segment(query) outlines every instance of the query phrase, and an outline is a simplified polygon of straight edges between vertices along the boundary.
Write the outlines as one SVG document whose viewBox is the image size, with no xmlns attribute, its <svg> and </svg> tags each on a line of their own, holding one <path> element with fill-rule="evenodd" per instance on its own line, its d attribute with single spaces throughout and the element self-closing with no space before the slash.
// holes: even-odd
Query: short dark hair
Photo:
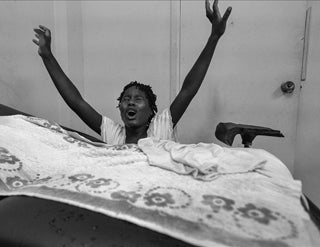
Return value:
<svg viewBox="0 0 320 247">
<path fill-rule="evenodd" d="M 118 107 L 124 95 L 125 91 L 129 88 L 134 86 L 143 92 L 144 92 L 148 100 L 149 104 L 150 107 L 152 111 L 152 115 L 149 120 L 149 124 L 150 122 L 157 112 L 158 111 L 156 103 L 157 96 L 154 94 L 152 89 L 151 86 L 140 83 L 136 81 L 132 81 L 124 87 L 123 90 L 120 95 L 117 99 L 119 102 Z"/>
</svg>

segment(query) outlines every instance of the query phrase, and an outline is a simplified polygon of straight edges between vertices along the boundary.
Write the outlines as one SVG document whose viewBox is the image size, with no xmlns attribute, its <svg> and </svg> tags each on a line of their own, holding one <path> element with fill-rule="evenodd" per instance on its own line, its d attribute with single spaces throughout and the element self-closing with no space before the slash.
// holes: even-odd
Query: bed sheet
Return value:
<svg viewBox="0 0 320 247">
<path fill-rule="evenodd" d="M 17 195 L 26 195 L 61 202 L 104 214 L 117 219 L 124 220 L 197 246 L 317 246 L 318 237 L 310 228 L 314 227 L 309 216 L 300 203 L 301 183 L 284 174 L 272 176 L 272 169 L 266 173 L 257 171 L 231 174 L 219 177 L 212 181 L 199 181 L 190 176 L 180 175 L 173 172 L 149 165 L 147 157 L 136 145 L 126 145 L 112 146 L 101 143 L 94 143 L 67 132 L 58 125 L 39 118 L 19 116 L 10 117 L 0 117 L 0 176 L 2 183 L 0 187 L 0 195 L 10 196 Z"/>
</svg>

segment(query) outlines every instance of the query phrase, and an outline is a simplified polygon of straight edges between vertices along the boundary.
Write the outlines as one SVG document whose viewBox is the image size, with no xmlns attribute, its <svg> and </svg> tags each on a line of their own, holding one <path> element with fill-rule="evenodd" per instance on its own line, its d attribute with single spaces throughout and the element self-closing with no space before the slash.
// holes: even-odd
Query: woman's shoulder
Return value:
<svg viewBox="0 0 320 247">
<path fill-rule="evenodd" d="M 148 137 L 154 137 L 158 139 L 165 140 L 176 140 L 175 135 L 170 110 L 169 108 L 165 108 L 165 109 L 155 115 L 150 124 L 148 131 Z"/>
<path fill-rule="evenodd" d="M 123 142 L 123 141 L 125 134 L 125 130 L 123 125 L 119 123 L 116 122 L 110 118 L 105 116 L 102 117 L 101 130 L 101 136 L 103 141 L 108 143 L 111 144 L 118 143 L 116 144 Z"/>
</svg>

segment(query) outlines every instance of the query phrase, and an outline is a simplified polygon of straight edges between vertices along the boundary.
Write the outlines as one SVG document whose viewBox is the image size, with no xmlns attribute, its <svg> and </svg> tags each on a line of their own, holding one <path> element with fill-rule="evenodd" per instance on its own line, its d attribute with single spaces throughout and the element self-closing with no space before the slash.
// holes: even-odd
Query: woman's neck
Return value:
<svg viewBox="0 0 320 247">
<path fill-rule="evenodd" d="M 136 128 L 125 127 L 126 135 L 125 143 L 137 143 L 139 139 L 146 138 L 147 136 L 147 129 L 149 129 L 145 126 L 140 126 L 142 127 Z"/>
</svg>

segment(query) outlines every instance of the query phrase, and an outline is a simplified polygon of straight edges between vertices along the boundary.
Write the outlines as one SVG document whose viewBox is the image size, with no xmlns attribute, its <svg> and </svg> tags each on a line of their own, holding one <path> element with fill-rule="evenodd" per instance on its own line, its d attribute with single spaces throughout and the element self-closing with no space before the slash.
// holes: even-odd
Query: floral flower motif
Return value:
<svg viewBox="0 0 320 247">
<path fill-rule="evenodd" d="M 21 177 L 16 176 L 14 177 L 9 177 L 6 179 L 6 183 L 11 187 L 15 188 L 19 188 L 27 185 L 28 183 L 28 181 L 20 178 Z"/>
<path fill-rule="evenodd" d="M 87 143 L 86 143 L 82 141 L 78 141 L 78 146 L 88 148 L 88 147 Z"/>
<path fill-rule="evenodd" d="M 232 200 L 221 196 L 211 195 L 203 195 L 203 199 L 202 203 L 206 205 L 209 205 L 215 213 L 219 212 L 220 209 L 225 209 L 223 210 L 232 211 L 233 209 L 233 205 L 236 203 Z"/>
<path fill-rule="evenodd" d="M 44 121 L 43 126 L 49 129 L 54 132 L 57 132 L 62 133 L 62 131 L 61 127 L 55 124 L 52 124 L 48 122 L 45 122 Z"/>
<path fill-rule="evenodd" d="M 14 164 L 20 161 L 16 156 L 10 154 L 8 150 L 4 148 L 0 147 L 0 163 L 5 163 Z"/>
<path fill-rule="evenodd" d="M 49 176 L 44 178 L 39 179 L 35 179 L 35 180 L 29 182 L 32 182 L 32 184 L 36 184 L 45 183 L 51 180 L 53 178 Z"/>
<path fill-rule="evenodd" d="M 51 126 L 52 125 L 47 122 L 43 122 L 42 125 L 44 127 L 49 129 Z"/>
<path fill-rule="evenodd" d="M 89 174 L 81 173 L 83 174 L 78 174 L 71 176 L 67 177 L 72 181 L 70 182 L 86 181 L 85 180 L 95 177 L 93 175 Z"/>
<path fill-rule="evenodd" d="M 112 180 L 110 179 L 98 178 L 100 179 L 91 180 L 85 184 L 88 185 L 86 186 L 93 188 L 97 188 L 102 186 L 106 186 L 111 184 Z"/>
<path fill-rule="evenodd" d="M 272 220 L 277 220 L 278 218 L 272 214 L 272 211 L 268 209 L 263 207 L 261 208 L 256 207 L 254 204 L 250 203 L 246 204 L 245 207 L 239 208 L 238 207 L 238 211 L 240 211 L 242 217 L 247 218 L 253 219 L 262 224 L 266 224 L 267 225 Z"/>
<path fill-rule="evenodd" d="M 130 150 L 132 147 L 132 145 L 128 144 L 123 144 L 119 145 L 115 145 L 111 148 L 114 150 L 122 151 L 123 150 Z"/>
<path fill-rule="evenodd" d="M 121 144 L 119 145 L 114 145 L 112 146 L 112 150 L 121 151 L 123 151 L 127 150 L 134 151 L 142 152 L 138 146 L 137 144 Z"/>
<path fill-rule="evenodd" d="M 88 147 L 87 143 L 86 143 L 82 141 L 80 141 L 72 137 L 68 136 L 64 136 L 63 139 L 68 142 L 72 144 L 76 143 L 79 147 L 83 147 L 88 148 Z"/>
<path fill-rule="evenodd" d="M 135 192 L 136 191 L 132 191 L 126 192 L 128 191 L 119 190 L 121 191 L 114 192 L 111 194 L 111 198 L 118 200 L 125 200 L 130 202 L 135 203 L 137 200 L 141 195 Z"/>
<path fill-rule="evenodd" d="M 70 143 L 74 143 L 78 141 L 72 137 L 66 136 L 64 136 L 63 139 Z"/>
<path fill-rule="evenodd" d="M 149 206 L 155 205 L 156 206 L 161 207 L 165 207 L 169 205 L 169 204 L 173 204 L 176 202 L 172 199 L 172 195 L 168 193 L 162 193 L 164 194 L 158 193 L 153 193 L 149 195 L 146 195 L 144 199 L 146 200 L 145 204 Z"/>
</svg>

